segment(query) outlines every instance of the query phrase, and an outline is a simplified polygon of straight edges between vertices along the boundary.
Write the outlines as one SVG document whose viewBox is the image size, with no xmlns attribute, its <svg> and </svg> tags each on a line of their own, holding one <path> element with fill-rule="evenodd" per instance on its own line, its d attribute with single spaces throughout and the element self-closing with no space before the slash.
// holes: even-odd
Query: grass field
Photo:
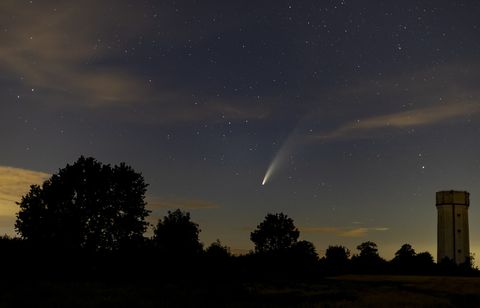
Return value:
<svg viewBox="0 0 480 308">
<path fill-rule="evenodd" d="M 343 285 L 353 300 L 350 304 L 355 304 L 355 306 L 392 306 L 396 307 L 423 306 L 431 307 L 435 306 L 452 307 L 478 307 L 480 304 L 480 278 L 476 277 L 442 277 L 420 276 L 360 276 L 353 275 L 338 277 L 332 280 L 337 283 L 336 287 L 341 289 Z M 343 304 L 338 302 L 334 304 Z"/>
<path fill-rule="evenodd" d="M 480 278 L 472 277 L 434 277 L 412 276 L 374 276 L 351 275 L 324 279 L 313 282 L 237 283 L 222 282 L 214 283 L 191 282 L 187 283 L 164 283 L 154 284 L 145 282 L 132 284 L 126 283 L 78 283 L 42 282 L 2 283 L 0 295 L 0 307 L 170 307 L 375 307 L 475 307 L 480 306 Z"/>
</svg>

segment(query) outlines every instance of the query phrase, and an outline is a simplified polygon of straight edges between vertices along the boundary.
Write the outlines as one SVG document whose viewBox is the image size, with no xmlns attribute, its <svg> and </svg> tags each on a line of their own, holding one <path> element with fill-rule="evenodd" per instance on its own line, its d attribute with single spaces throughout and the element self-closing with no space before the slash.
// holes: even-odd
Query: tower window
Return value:
<svg viewBox="0 0 480 308">
<path fill-rule="evenodd" d="M 460 217 L 460 214 L 457 214 L 457 217 Z"/>
<path fill-rule="evenodd" d="M 457 252 L 460 253 L 461 253 L 461 249 L 458 249 Z"/>
<path fill-rule="evenodd" d="M 456 231 L 459 233 L 462 231 L 459 229 Z"/>
</svg>

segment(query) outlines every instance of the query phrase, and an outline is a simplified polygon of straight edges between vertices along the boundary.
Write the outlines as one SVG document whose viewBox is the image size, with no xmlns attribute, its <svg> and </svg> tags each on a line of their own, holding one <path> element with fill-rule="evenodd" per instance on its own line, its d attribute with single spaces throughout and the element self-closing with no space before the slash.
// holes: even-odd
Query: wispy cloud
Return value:
<svg viewBox="0 0 480 308">
<path fill-rule="evenodd" d="M 17 202 L 19 202 L 22 196 L 27 193 L 31 185 L 43 183 L 50 175 L 46 173 L 23 169 L 4 166 L 0 166 L 0 229 L 9 230 L 13 232 L 13 227 L 15 219 L 15 215 L 18 210 Z"/>
<path fill-rule="evenodd" d="M 354 237 L 352 238 L 364 237 L 371 231 L 387 231 L 390 229 L 385 227 L 377 228 L 372 228 L 362 227 L 352 228 L 330 227 L 301 227 L 300 230 L 301 232 L 310 233 L 315 233 L 332 234 L 336 236 L 343 237 Z"/>
<path fill-rule="evenodd" d="M 375 228 L 370 228 L 371 230 L 378 231 L 388 231 L 389 229 L 390 228 L 382 227 L 379 227 Z"/>
<path fill-rule="evenodd" d="M 47 92 L 52 92 L 65 97 L 78 96 L 89 106 L 124 102 L 138 98 L 144 87 L 141 80 L 136 78 L 124 71 L 105 65 L 101 67 L 89 65 L 112 51 L 109 42 L 104 42 L 101 38 L 102 34 L 94 29 L 110 17 L 100 18 L 99 13 L 93 14 L 89 7 L 89 0 L 81 7 L 74 3 L 59 3 L 55 5 L 31 3 L 19 5 L 12 1 L 7 1 L 0 3 L 0 9 L 14 19 L 11 23 L 5 21 L 5 30 L 2 34 L 3 42 L 0 48 L 0 64 L 30 87 Z M 90 20 L 87 24 L 81 20 L 86 16 Z M 125 35 L 130 35 L 133 31 L 125 31 Z"/>
<path fill-rule="evenodd" d="M 13 0 L 0 1 L 0 12 L 3 17 L 0 50 L 0 66 L 4 79 L 17 85 L 19 94 L 32 90 L 41 103 L 51 107 L 95 109 L 96 113 L 115 120 L 147 124 L 171 125 L 205 121 L 218 122 L 237 119 L 260 119 L 268 114 L 266 108 L 247 98 L 216 97 L 216 91 L 200 94 L 188 85 L 172 83 L 169 69 L 154 63 L 146 62 L 147 56 L 142 55 L 141 43 L 154 40 L 159 45 L 168 44 L 173 52 L 184 44 L 181 39 L 169 36 L 159 36 L 157 31 L 152 32 L 152 21 L 145 17 L 143 9 L 124 2 L 109 0 L 102 1 L 86 0 L 80 5 L 74 0 L 49 3 L 34 2 L 21 4 Z M 156 19 L 155 24 L 162 22 L 164 28 L 173 28 L 172 23 L 179 22 L 166 15 Z M 159 66 L 155 74 L 141 73 L 145 65 Z M 185 32 L 172 30 L 183 38 Z M 119 24 L 118 20 L 126 21 Z"/>
<path fill-rule="evenodd" d="M 458 103 L 456 104 L 442 105 L 423 108 L 407 111 L 359 119 L 355 121 L 342 126 L 332 131 L 325 134 L 314 137 L 319 140 L 331 140 L 356 137 L 362 136 L 378 129 L 391 128 L 407 128 L 437 124 L 444 121 L 464 116 L 476 114 L 480 112 L 480 104 L 467 103 Z"/>
</svg>

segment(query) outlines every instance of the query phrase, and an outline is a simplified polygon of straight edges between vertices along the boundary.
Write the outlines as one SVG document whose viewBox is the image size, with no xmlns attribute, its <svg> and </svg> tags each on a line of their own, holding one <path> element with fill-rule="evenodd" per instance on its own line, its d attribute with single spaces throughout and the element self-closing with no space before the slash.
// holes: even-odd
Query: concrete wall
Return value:
<svg viewBox="0 0 480 308">
<path fill-rule="evenodd" d="M 468 218 L 469 196 L 469 192 L 447 191 L 437 192 L 437 210 L 438 214 L 437 227 L 437 261 L 441 261 L 445 256 L 454 261 L 458 264 L 463 263 L 470 254 L 469 249 L 469 231 Z"/>
</svg>

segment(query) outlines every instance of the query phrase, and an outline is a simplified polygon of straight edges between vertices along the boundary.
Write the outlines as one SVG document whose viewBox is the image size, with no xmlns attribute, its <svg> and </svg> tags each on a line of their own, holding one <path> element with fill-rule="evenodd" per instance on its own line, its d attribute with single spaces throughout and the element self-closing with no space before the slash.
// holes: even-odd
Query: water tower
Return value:
<svg viewBox="0 0 480 308">
<path fill-rule="evenodd" d="M 446 257 L 458 264 L 464 263 L 470 255 L 469 246 L 469 230 L 468 219 L 469 197 L 469 193 L 465 191 L 441 191 L 436 193 L 436 205 L 438 214 L 437 233 L 437 263 Z"/>
</svg>

